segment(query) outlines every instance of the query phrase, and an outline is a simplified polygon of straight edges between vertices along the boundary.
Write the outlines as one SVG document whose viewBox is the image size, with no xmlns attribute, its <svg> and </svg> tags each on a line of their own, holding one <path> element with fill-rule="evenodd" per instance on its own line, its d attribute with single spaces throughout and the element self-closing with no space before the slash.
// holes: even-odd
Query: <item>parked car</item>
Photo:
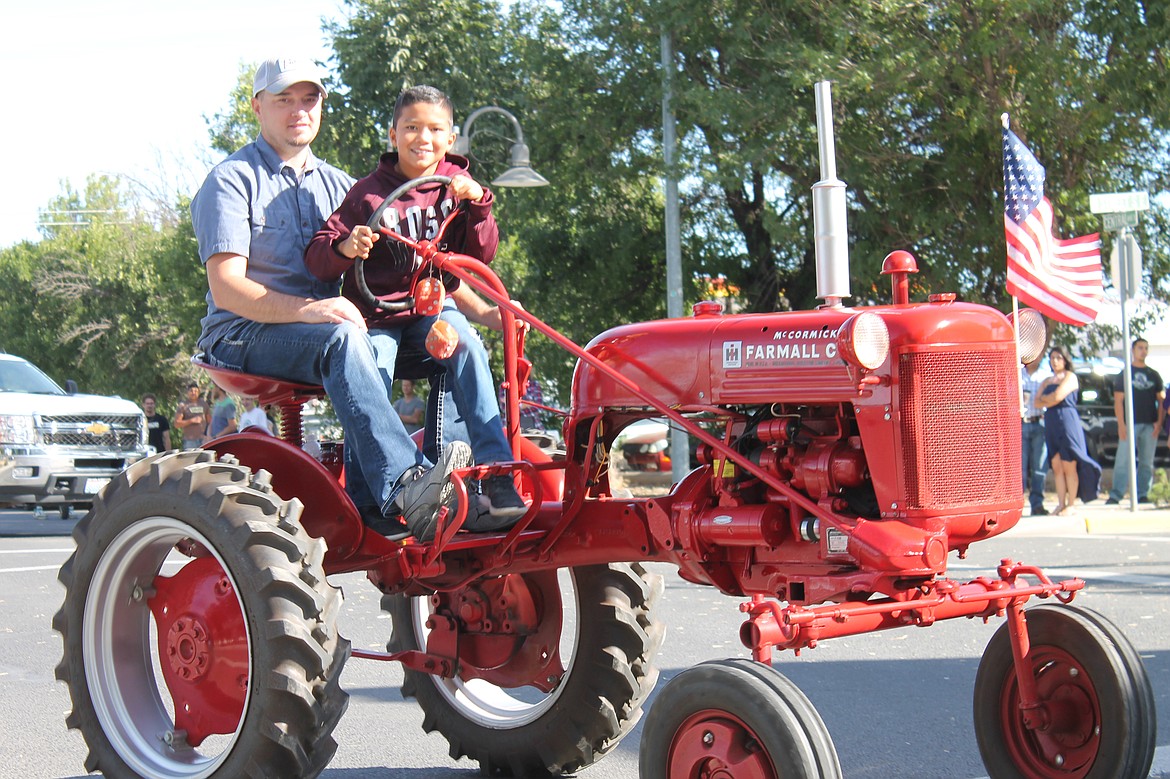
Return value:
<svg viewBox="0 0 1170 779">
<path fill-rule="evenodd" d="M 1113 468 L 1119 444 L 1117 423 L 1113 398 L 1113 382 L 1117 379 L 1118 373 L 1100 373 L 1088 368 L 1078 368 L 1076 372 L 1080 386 L 1078 409 L 1084 429 L 1088 453 L 1103 467 Z M 1155 453 L 1155 467 L 1170 467 L 1170 451 L 1165 438 L 1158 441 Z"/>
<path fill-rule="evenodd" d="M 147 456 L 145 415 L 135 403 L 125 399 L 67 392 L 26 359 L 0 352 L 0 506 L 57 507 L 64 519 L 74 506 L 89 506 L 102 487 L 127 466 Z"/>
<path fill-rule="evenodd" d="M 560 435 L 556 430 L 540 430 L 532 429 L 522 431 L 523 437 L 533 443 L 545 453 L 554 461 L 560 461 L 565 459 L 565 447 Z"/>
<path fill-rule="evenodd" d="M 619 447 L 628 468 L 635 471 L 670 472 L 672 467 L 669 451 L 669 427 L 663 422 L 652 420 L 643 420 L 625 428 L 615 441 L 615 445 Z"/>
</svg>

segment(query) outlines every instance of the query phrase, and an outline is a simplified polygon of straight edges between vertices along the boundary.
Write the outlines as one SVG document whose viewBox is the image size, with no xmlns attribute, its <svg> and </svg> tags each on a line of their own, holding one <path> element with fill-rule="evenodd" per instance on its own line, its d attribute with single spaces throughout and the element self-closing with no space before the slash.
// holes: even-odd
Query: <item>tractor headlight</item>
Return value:
<svg viewBox="0 0 1170 779">
<path fill-rule="evenodd" d="M 1047 329 L 1042 315 L 1034 309 L 1024 308 L 1018 312 L 1018 320 L 1014 312 L 1007 316 L 1018 333 L 1020 358 L 1022 364 L 1027 364 L 1032 362 L 1042 355 L 1047 339 Z"/>
<path fill-rule="evenodd" d="M 884 320 L 876 314 L 869 312 L 862 312 L 850 318 L 842 327 L 838 337 L 838 345 L 841 355 L 848 361 L 868 370 L 874 370 L 883 364 L 889 355 L 890 347 L 890 335 Z"/>
</svg>

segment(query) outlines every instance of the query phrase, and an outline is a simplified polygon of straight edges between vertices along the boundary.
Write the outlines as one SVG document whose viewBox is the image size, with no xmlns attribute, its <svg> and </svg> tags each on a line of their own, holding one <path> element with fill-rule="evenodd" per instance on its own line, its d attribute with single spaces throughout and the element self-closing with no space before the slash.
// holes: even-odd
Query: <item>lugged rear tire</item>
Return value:
<svg viewBox="0 0 1170 779">
<path fill-rule="evenodd" d="M 576 618 L 564 676 L 555 690 L 534 700 L 477 679 L 444 678 L 406 670 L 403 696 L 416 698 L 424 713 L 423 730 L 442 734 L 449 741 L 451 758 L 468 757 L 479 762 L 483 775 L 499 774 L 523 777 L 569 774 L 589 765 L 607 753 L 638 723 L 645 699 L 653 689 L 659 673 L 652 662 L 664 635 L 663 625 L 652 614 L 663 589 L 662 578 L 637 564 L 620 563 L 567 570 L 571 578 Z M 425 619 L 430 610 L 427 599 L 392 595 L 383 598 L 382 607 L 392 615 L 394 628 L 390 651 L 425 648 Z"/>
<path fill-rule="evenodd" d="M 163 779 L 225 779 L 239 777 L 316 777 L 337 750 L 332 733 L 349 700 L 337 682 L 349 652 L 349 643 L 338 635 L 336 624 L 342 593 L 327 583 L 323 569 L 325 542 L 309 537 L 299 524 L 300 501 L 284 501 L 272 494 L 265 471 L 255 475 L 229 458 L 219 463 L 210 451 L 169 452 L 134 464 L 111 482 L 73 532 L 78 547 L 59 572 L 67 596 L 52 625 L 63 636 L 64 654 L 55 674 L 68 685 L 73 704 L 67 726 L 80 730 L 90 748 L 84 768 L 112 777 Z M 212 724 L 196 737 L 176 726 L 176 720 L 205 727 L 205 718 Z M 211 608 L 189 592 L 215 591 L 221 599 Z M 215 689 L 211 678 L 231 678 L 235 684 Z M 173 671 L 191 680 L 176 684 L 166 674 Z M 217 704 L 228 713 L 208 714 Z"/>
</svg>

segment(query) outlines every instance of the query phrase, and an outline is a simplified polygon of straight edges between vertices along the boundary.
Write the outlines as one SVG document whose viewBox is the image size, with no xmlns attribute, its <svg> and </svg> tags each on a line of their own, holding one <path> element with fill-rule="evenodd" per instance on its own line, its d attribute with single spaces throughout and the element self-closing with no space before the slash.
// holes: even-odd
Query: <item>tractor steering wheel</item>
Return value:
<svg viewBox="0 0 1170 779">
<path fill-rule="evenodd" d="M 437 175 L 417 177 L 404 183 L 387 196 L 374 211 L 366 223 L 371 229 L 380 232 L 389 239 L 401 240 L 401 237 L 381 227 L 382 217 L 387 207 L 411 191 L 423 185 L 434 184 L 449 185 L 453 179 L 449 176 Z M 366 282 L 364 270 L 365 259 L 359 257 L 355 259 L 355 279 L 360 295 L 366 303 L 380 310 L 396 313 L 406 311 L 415 306 L 413 295 L 394 302 L 381 300 L 370 291 Z M 437 243 L 442 239 L 449 224 L 458 209 L 441 223 L 439 231 L 432 240 Z"/>
</svg>

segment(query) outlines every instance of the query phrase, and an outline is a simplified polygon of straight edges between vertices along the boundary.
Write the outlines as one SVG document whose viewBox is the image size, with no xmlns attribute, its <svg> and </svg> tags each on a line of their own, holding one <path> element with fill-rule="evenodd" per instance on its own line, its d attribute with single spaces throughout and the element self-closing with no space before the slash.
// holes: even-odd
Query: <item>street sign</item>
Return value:
<svg viewBox="0 0 1170 779">
<path fill-rule="evenodd" d="M 1090 194 L 1090 212 L 1096 214 L 1105 214 L 1121 212 L 1133 212 L 1149 210 L 1148 192 L 1130 192 L 1123 193 Z"/>
<path fill-rule="evenodd" d="M 1125 295 L 1127 300 L 1135 300 L 1143 273 L 1142 260 L 1142 251 L 1133 235 L 1126 235 L 1124 241 L 1114 239 L 1110 257 L 1111 278 L 1114 287 L 1120 294 L 1123 287 L 1122 280 L 1122 256 L 1127 254 L 1128 266 L 1127 283 L 1125 287 Z M 1126 252 L 1120 251 L 1122 242 L 1126 245 Z"/>
<path fill-rule="evenodd" d="M 1102 214 L 1103 222 L 1103 229 L 1106 231 L 1116 231 L 1126 227 L 1135 227 L 1138 223 L 1138 212 L 1134 211 L 1129 211 L 1125 212 L 1110 212 Z"/>
</svg>

